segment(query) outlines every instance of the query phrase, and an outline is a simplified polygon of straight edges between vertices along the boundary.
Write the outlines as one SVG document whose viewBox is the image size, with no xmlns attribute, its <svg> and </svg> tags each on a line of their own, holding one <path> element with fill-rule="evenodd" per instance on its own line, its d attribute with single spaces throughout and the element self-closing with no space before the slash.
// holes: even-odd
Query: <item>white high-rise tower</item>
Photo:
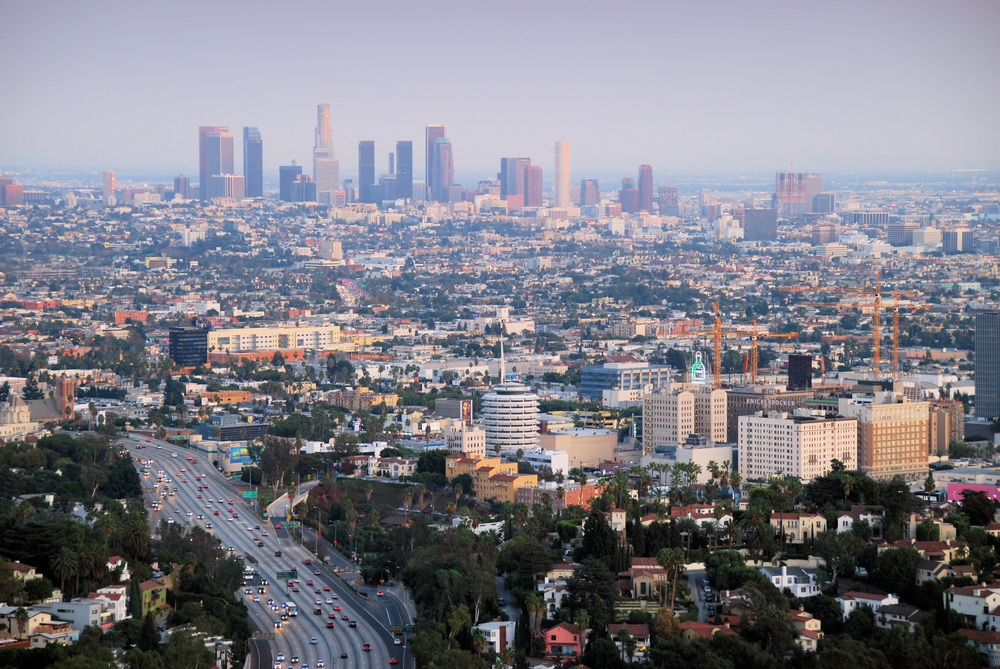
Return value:
<svg viewBox="0 0 1000 669">
<path fill-rule="evenodd" d="M 317 201 L 322 204 L 331 204 L 335 201 L 334 194 L 339 188 L 339 160 L 335 158 L 329 119 L 329 104 L 324 103 L 317 106 L 317 123 L 313 154 L 313 179 L 316 185 Z"/>
<path fill-rule="evenodd" d="M 559 208 L 570 207 L 570 147 L 569 142 L 563 141 L 559 141 L 555 143 L 555 189 L 554 206 Z"/>
<path fill-rule="evenodd" d="M 538 444 L 538 396 L 531 392 L 531 388 L 515 380 L 507 380 L 505 361 L 503 355 L 503 343 L 501 338 L 500 383 L 492 387 L 491 392 L 484 395 L 480 413 L 485 428 L 487 449 L 491 449 L 498 445 L 503 449 L 511 450 L 537 448 Z"/>
</svg>

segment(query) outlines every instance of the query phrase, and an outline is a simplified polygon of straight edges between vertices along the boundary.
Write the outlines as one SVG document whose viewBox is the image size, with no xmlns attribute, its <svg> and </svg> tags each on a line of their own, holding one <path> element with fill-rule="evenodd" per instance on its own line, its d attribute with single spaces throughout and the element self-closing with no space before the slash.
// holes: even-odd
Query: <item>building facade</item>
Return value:
<svg viewBox="0 0 1000 669">
<path fill-rule="evenodd" d="M 740 417 L 738 429 L 738 458 L 740 475 L 749 480 L 762 480 L 778 475 L 792 476 L 807 482 L 830 472 L 832 459 L 840 460 L 848 470 L 856 470 L 858 463 L 858 420 L 851 418 L 826 418 L 807 414 L 801 411 L 794 414 L 779 412 Z"/>
<path fill-rule="evenodd" d="M 1000 311 L 976 311 L 975 320 L 975 410 L 977 417 L 991 420 L 1000 416 Z"/>
<path fill-rule="evenodd" d="M 890 478 L 898 474 L 909 480 L 923 479 L 928 473 L 929 402 L 911 402 L 905 397 L 889 391 L 882 391 L 870 395 L 839 399 L 839 413 L 843 416 L 858 419 L 858 459 L 859 469 L 873 478 Z"/>
<path fill-rule="evenodd" d="M 530 391 L 529 386 L 513 381 L 496 385 L 483 398 L 480 411 L 486 434 L 486 448 L 493 448 L 498 446 L 502 449 L 529 449 L 538 447 L 538 396 Z"/>
</svg>

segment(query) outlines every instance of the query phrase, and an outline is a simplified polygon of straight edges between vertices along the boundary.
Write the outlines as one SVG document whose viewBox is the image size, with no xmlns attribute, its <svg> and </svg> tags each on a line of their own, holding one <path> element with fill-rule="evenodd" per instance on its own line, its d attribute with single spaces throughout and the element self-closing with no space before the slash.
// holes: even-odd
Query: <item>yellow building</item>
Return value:
<svg viewBox="0 0 1000 669">
<path fill-rule="evenodd" d="M 482 481 L 477 480 L 477 489 L 476 494 L 477 498 L 486 500 L 492 499 L 502 502 L 516 503 L 519 488 L 537 485 L 538 479 L 536 474 L 514 474 L 496 474 Z"/>
<path fill-rule="evenodd" d="M 504 462 L 497 458 L 470 457 L 460 454 L 453 454 L 446 457 L 446 477 L 450 480 L 463 475 L 469 475 L 473 483 L 473 493 L 480 499 L 494 499 L 516 503 L 518 488 L 537 485 L 537 475 L 518 475 L 516 462 Z"/>
</svg>

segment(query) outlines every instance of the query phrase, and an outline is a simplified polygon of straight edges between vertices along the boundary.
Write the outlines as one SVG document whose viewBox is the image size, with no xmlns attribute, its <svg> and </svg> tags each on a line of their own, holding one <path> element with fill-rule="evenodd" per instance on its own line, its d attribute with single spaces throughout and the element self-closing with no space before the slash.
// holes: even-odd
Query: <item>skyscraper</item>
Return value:
<svg viewBox="0 0 1000 669">
<path fill-rule="evenodd" d="M 652 212 L 653 192 L 653 175 L 652 168 L 649 164 L 640 165 L 639 172 L 638 195 L 638 201 L 639 211 Z"/>
<path fill-rule="evenodd" d="M 523 180 L 522 192 L 524 199 L 524 206 L 529 207 L 541 207 L 543 202 L 542 198 L 543 186 L 543 170 L 541 166 L 536 166 L 528 165 L 524 171 Z"/>
<path fill-rule="evenodd" d="M 115 192 L 115 175 L 114 171 L 103 171 L 102 192 L 102 198 L 105 205 L 110 206 L 116 205 Z"/>
<path fill-rule="evenodd" d="M 296 181 L 302 174 L 302 167 L 297 165 L 293 163 L 291 166 L 279 166 L 279 200 L 283 202 L 295 202 L 293 194 L 293 186 Z"/>
<path fill-rule="evenodd" d="M 199 126 L 199 190 L 200 200 L 203 204 L 210 199 L 209 194 L 209 181 L 211 175 L 219 172 L 209 172 L 209 162 L 207 140 L 208 133 L 215 133 L 228 131 L 228 128 L 224 126 Z M 217 164 L 222 161 L 216 158 L 212 163 Z"/>
<path fill-rule="evenodd" d="M 430 174 L 431 178 L 428 185 L 432 199 L 441 202 L 450 202 L 450 188 L 454 181 L 454 169 L 452 147 L 448 139 L 443 137 L 435 140 L 431 153 Z"/>
<path fill-rule="evenodd" d="M 676 187 L 664 186 L 659 188 L 659 214 L 667 216 L 679 216 L 679 207 L 678 203 L 679 189 Z"/>
<path fill-rule="evenodd" d="M 425 181 L 427 189 L 432 199 L 436 199 L 436 194 L 432 164 L 437 139 L 445 138 L 446 133 L 444 124 L 428 124 L 426 128 Z"/>
<path fill-rule="evenodd" d="M 975 364 L 974 368 L 975 388 L 975 413 L 977 417 L 991 420 L 1000 416 L 1000 311 L 992 310 L 976 311 L 975 322 Z"/>
<path fill-rule="evenodd" d="M 201 202 L 206 202 L 215 197 L 225 197 L 221 194 L 213 191 L 211 177 L 220 174 L 231 175 L 235 174 L 234 159 L 234 135 L 225 128 L 220 130 L 210 130 L 204 133 L 204 163 L 205 173 L 202 183 L 199 184 Z"/>
<path fill-rule="evenodd" d="M 787 389 L 791 391 L 808 389 L 812 389 L 812 356 L 805 354 L 790 354 L 788 358 L 788 380 Z"/>
<path fill-rule="evenodd" d="M 335 199 L 334 195 L 339 189 L 339 160 L 335 158 L 329 119 L 329 105 L 325 103 L 317 105 L 317 126 L 315 132 L 313 155 L 313 180 L 317 193 L 317 200 L 322 204 L 333 204 Z"/>
<path fill-rule="evenodd" d="M 412 141 L 398 141 L 396 145 L 396 197 L 409 200 L 413 198 L 413 150 Z"/>
<path fill-rule="evenodd" d="M 563 141 L 559 141 L 555 143 L 555 191 L 554 206 L 558 208 L 570 207 L 570 147 L 569 142 Z"/>
<path fill-rule="evenodd" d="M 639 204 L 640 200 L 639 195 L 639 190 L 635 188 L 634 181 L 631 177 L 624 177 L 622 181 L 622 187 L 619 191 L 619 201 L 621 205 L 622 213 L 637 213 L 640 209 Z"/>
<path fill-rule="evenodd" d="M 599 181 L 594 179 L 586 179 L 581 181 L 580 190 L 580 206 L 592 206 L 597 204 L 600 200 Z"/>
<path fill-rule="evenodd" d="M 522 189 L 524 182 L 524 176 L 525 170 L 530 164 L 530 158 L 501 158 L 501 166 L 499 175 L 500 185 L 500 195 L 501 199 L 506 199 L 508 195 L 525 195 Z"/>
<path fill-rule="evenodd" d="M 191 190 L 189 178 L 184 175 L 178 175 L 174 180 L 174 198 L 186 199 L 190 199 Z"/>
<path fill-rule="evenodd" d="M 374 141 L 364 140 L 359 142 L 358 156 L 359 164 L 359 181 L 358 185 L 360 201 L 367 203 L 375 201 L 373 189 L 375 182 L 375 145 Z"/>
<path fill-rule="evenodd" d="M 744 239 L 747 241 L 775 241 L 777 238 L 777 210 L 773 209 L 747 209 L 744 213 Z"/>
<path fill-rule="evenodd" d="M 245 190 L 245 196 L 249 198 L 263 197 L 263 174 L 262 151 L 262 139 L 257 127 L 243 127 L 243 171 Z"/>
</svg>

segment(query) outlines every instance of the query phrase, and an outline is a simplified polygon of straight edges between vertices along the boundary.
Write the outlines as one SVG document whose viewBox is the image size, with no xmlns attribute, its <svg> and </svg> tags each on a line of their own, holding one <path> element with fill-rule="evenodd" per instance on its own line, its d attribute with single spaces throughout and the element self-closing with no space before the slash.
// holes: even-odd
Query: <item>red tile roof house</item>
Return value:
<svg viewBox="0 0 1000 669">
<path fill-rule="evenodd" d="M 577 626 L 569 623 L 561 623 L 545 631 L 545 659 L 572 659 L 581 657 L 589 629 L 582 632 Z"/>
<path fill-rule="evenodd" d="M 696 638 L 700 638 L 709 639 L 716 634 L 722 634 L 737 635 L 728 625 L 715 625 L 691 621 L 686 621 L 681 624 L 682 637 L 686 640 L 690 641 Z"/>
</svg>

